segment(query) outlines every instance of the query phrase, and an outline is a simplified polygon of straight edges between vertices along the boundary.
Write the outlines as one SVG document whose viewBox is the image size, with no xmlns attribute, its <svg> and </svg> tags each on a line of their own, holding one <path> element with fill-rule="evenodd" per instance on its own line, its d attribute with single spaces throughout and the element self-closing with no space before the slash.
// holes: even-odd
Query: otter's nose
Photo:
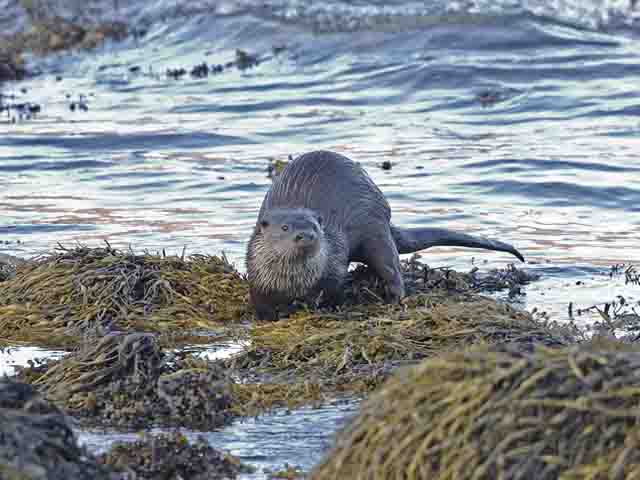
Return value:
<svg viewBox="0 0 640 480">
<path fill-rule="evenodd" d="M 316 237 L 315 233 L 311 232 L 300 232 L 295 236 L 295 240 L 298 242 L 303 241 L 305 240 L 310 242 L 315 240 L 317 238 Z"/>
</svg>

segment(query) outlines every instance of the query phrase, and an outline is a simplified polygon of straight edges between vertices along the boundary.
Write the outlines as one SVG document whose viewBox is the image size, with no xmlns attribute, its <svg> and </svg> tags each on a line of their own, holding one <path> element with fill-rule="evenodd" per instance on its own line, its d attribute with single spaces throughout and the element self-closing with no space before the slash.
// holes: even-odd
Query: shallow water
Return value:
<svg viewBox="0 0 640 480">
<path fill-rule="evenodd" d="M 290 411 L 281 410 L 255 419 L 248 419 L 217 431 L 205 433 L 181 430 L 190 439 L 205 437 L 213 446 L 220 446 L 256 469 L 255 473 L 239 475 L 238 480 L 260 480 L 270 478 L 264 469 L 276 470 L 283 469 L 285 464 L 296 466 L 309 471 L 318 460 L 320 454 L 330 448 L 332 434 L 357 412 L 358 403 L 354 401 L 342 401 L 316 408 L 307 407 Z M 79 442 L 97 453 L 106 452 L 114 442 L 132 442 L 138 439 L 138 433 L 121 433 L 110 431 L 77 431 Z M 162 430 L 152 429 L 153 433 L 162 432 Z"/>
<path fill-rule="evenodd" d="M 270 184 L 265 171 L 270 161 L 320 148 L 335 150 L 361 162 L 389 198 L 395 224 L 440 226 L 498 238 L 516 245 L 529 260 L 525 267 L 543 276 L 515 301 L 523 308 L 545 310 L 555 319 L 566 320 L 568 302 L 584 307 L 623 295 L 632 302 L 640 299 L 639 288 L 608 276 L 610 264 L 640 262 L 640 82 L 639 15 L 627 1 L 512 1 L 406 2 L 271 2 L 258 8 L 244 2 L 188 2 L 133 2 L 120 12 L 102 11 L 94 16 L 123 17 L 149 28 L 144 38 L 107 45 L 96 52 L 50 58 L 42 64 L 42 77 L 2 87 L 4 93 L 41 104 L 44 110 L 36 119 L 0 122 L 0 241 L 0 252 L 29 256 L 49 251 L 58 243 L 98 245 L 106 238 L 112 245 L 137 249 L 217 253 L 223 250 L 242 270 L 244 250 L 261 201 Z M 422 254 L 431 266 L 499 268 L 514 260 L 509 255 L 455 248 L 435 248 Z M 166 79 L 165 69 L 233 61 L 237 47 L 261 57 L 261 65 L 243 72 L 234 69 L 203 79 Z M 257 448 L 257 439 L 240 423 L 237 438 L 223 437 L 240 450 Z M 88 112 L 68 109 L 81 95 L 86 95 Z M 309 442 L 304 458 L 319 459 L 320 452 Z M 272 459 L 279 466 L 291 456 L 278 451 Z M 276 444 L 288 444 L 282 431 L 269 439 Z M 378 167 L 386 159 L 393 163 L 390 172 Z M 587 324 L 596 318 L 588 315 L 576 320 Z M 311 423 L 325 424 L 311 411 Z M 330 435 L 334 424 L 329 421 L 323 435 Z M 277 55 L 271 49 L 282 46 L 287 48 Z"/>
</svg>

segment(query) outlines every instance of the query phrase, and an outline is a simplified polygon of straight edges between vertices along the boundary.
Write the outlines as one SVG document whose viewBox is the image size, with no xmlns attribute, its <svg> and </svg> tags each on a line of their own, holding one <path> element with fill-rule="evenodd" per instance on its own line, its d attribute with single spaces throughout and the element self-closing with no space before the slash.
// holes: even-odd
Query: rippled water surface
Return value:
<svg viewBox="0 0 640 480">
<path fill-rule="evenodd" d="M 36 119 L 0 122 L 0 241 L 0 252 L 29 256 L 52 250 L 57 242 L 96 245 L 106 238 L 112 245 L 154 250 L 218 253 L 223 250 L 242 270 L 244 249 L 262 199 L 270 184 L 266 171 L 270 161 L 320 148 L 338 151 L 362 163 L 390 200 L 394 223 L 408 226 L 435 225 L 493 237 L 513 243 L 527 256 L 527 268 L 543 275 L 518 301 L 523 308 L 545 310 L 564 320 L 569 300 L 585 306 L 621 295 L 637 301 L 639 289 L 607 274 L 610 264 L 640 262 L 640 50 L 638 15 L 626 1 L 521 1 L 399 2 L 275 2 L 254 8 L 250 2 L 189 2 L 188 6 L 166 1 L 134 2 L 129 10 L 108 13 L 127 17 L 149 29 L 144 37 L 106 46 L 95 52 L 47 59 L 38 78 L 2 87 L 4 93 L 41 104 L 44 110 Z M 459 269 L 501 267 L 514 259 L 504 254 L 440 247 L 424 253 L 423 259 L 434 266 L 448 265 Z M 165 69 L 232 62 L 238 47 L 262 58 L 259 66 L 243 71 L 232 68 L 204 79 L 167 79 Z M 69 105 L 85 94 L 89 111 L 70 111 Z M 393 163 L 390 172 L 379 168 L 383 160 Z"/>
</svg>

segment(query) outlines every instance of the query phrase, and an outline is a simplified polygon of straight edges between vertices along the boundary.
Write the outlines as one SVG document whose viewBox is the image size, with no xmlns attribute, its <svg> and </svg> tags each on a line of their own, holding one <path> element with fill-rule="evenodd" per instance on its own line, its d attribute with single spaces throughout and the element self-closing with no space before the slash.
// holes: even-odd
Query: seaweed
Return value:
<svg viewBox="0 0 640 480">
<path fill-rule="evenodd" d="M 144 254 L 115 250 L 108 245 L 104 248 L 78 247 L 70 250 L 60 247 L 59 251 L 21 266 L 14 278 L 0 283 L 0 338 L 7 340 L 25 340 L 49 346 L 69 345 L 85 336 L 103 335 L 111 331 L 185 332 L 190 329 L 207 329 L 243 319 L 248 313 L 248 283 L 224 257 L 193 255 L 186 259 L 175 256 Z"/>
<path fill-rule="evenodd" d="M 359 415 L 339 433 L 333 450 L 311 475 L 312 479 L 345 478 L 394 479 L 491 479 L 495 478 L 578 479 L 609 479 L 636 478 L 640 473 L 640 428 L 637 421 L 637 413 L 640 407 L 640 350 L 630 345 L 601 339 L 563 348 L 510 344 L 477 347 L 430 358 L 417 366 L 400 371 L 362 404 Z"/>
<path fill-rule="evenodd" d="M 154 479 L 178 480 L 186 478 L 195 480 L 216 479 L 234 479 L 241 473 L 254 473 L 254 468 L 244 464 L 235 456 L 215 449 L 209 445 L 205 439 L 199 438 L 191 443 L 183 434 L 175 433 L 155 435 L 142 434 L 137 441 L 117 443 L 107 452 L 98 457 L 99 462 L 125 472 L 137 480 Z"/>
<path fill-rule="evenodd" d="M 544 344 L 550 346 L 564 346 L 576 340 L 571 331 L 558 326 L 537 321 L 529 314 L 493 300 L 472 295 L 460 296 L 447 296 L 442 292 L 412 296 L 401 306 L 374 304 L 350 308 L 342 312 L 299 312 L 287 320 L 254 326 L 249 333 L 251 342 L 245 351 L 225 362 L 235 376 L 244 380 L 232 386 L 239 414 L 251 414 L 277 406 L 294 407 L 305 403 L 318 404 L 346 393 L 361 394 L 375 390 L 397 367 L 477 344 L 495 344 L 517 342 L 525 345 Z"/>
<path fill-rule="evenodd" d="M 24 341 L 50 346 L 59 345 L 76 350 L 63 359 L 22 371 L 23 378 L 35 384 L 49 397 L 81 420 L 129 427 L 144 418 L 162 424 L 189 425 L 196 429 L 222 424 L 235 415 L 254 415 L 275 407 L 293 408 L 306 404 L 316 405 L 346 395 L 365 394 L 377 388 L 397 367 L 477 343 L 501 343 L 509 341 L 562 345 L 572 342 L 571 332 L 538 320 L 531 315 L 477 294 L 473 275 L 432 268 L 419 262 L 417 255 L 401 263 L 408 296 L 398 306 L 381 303 L 385 285 L 370 268 L 360 265 L 348 274 L 345 304 L 338 308 L 317 310 L 300 303 L 289 317 L 280 321 L 247 325 L 242 321 L 253 317 L 248 300 L 248 283 L 224 257 L 193 255 L 188 258 L 118 250 L 107 247 L 63 249 L 18 267 L 15 277 L 0 284 L 0 343 Z M 161 349 L 211 342 L 211 332 L 247 342 L 241 353 L 223 362 L 205 362 L 180 353 L 168 354 Z"/>
<path fill-rule="evenodd" d="M 131 428 L 147 427 L 151 424 L 187 427 L 198 430 L 211 430 L 227 423 L 233 418 L 230 385 L 231 381 L 218 363 L 186 356 L 182 358 L 163 352 L 154 335 L 138 333 L 134 334 L 112 334 L 86 343 L 63 358 L 21 370 L 18 377 L 34 386 L 50 400 L 85 425 L 106 425 Z"/>
</svg>

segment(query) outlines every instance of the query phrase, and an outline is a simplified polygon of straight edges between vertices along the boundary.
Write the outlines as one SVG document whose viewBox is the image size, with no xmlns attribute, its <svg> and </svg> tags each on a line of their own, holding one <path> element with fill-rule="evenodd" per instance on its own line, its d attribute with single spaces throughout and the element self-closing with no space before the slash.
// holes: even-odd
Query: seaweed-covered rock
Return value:
<svg viewBox="0 0 640 480">
<path fill-rule="evenodd" d="M 114 330 L 153 331 L 157 332 L 204 328 L 239 320 L 248 314 L 248 284 L 225 258 L 194 255 L 186 259 L 147 254 L 138 255 L 109 248 L 79 248 L 62 251 L 25 265 L 14 277 L 0 284 L 0 336 L 7 339 L 32 342 L 53 346 L 68 344 L 70 337 L 79 338 L 89 333 L 101 335 Z"/>
<path fill-rule="evenodd" d="M 157 435 L 145 435 L 138 441 L 131 443 L 119 443 L 114 445 L 108 453 L 100 455 L 99 459 L 102 463 L 127 472 L 130 480 L 154 480 L 158 479 L 171 480 L 191 479 L 196 480 L 235 479 L 239 473 L 253 473 L 253 468 L 241 463 L 239 459 L 227 453 L 222 452 L 211 447 L 204 439 L 200 438 L 191 444 L 186 437 L 178 433 Z"/>
<path fill-rule="evenodd" d="M 515 342 L 527 347 L 535 345 L 562 346 L 575 341 L 570 331 L 550 324 L 539 322 L 529 314 L 491 299 L 469 294 L 454 295 L 436 290 L 408 298 L 405 305 L 370 304 L 347 308 L 341 312 L 300 312 L 289 319 L 257 325 L 250 332 L 251 343 L 243 352 L 226 362 L 236 375 L 243 379 L 252 378 L 258 380 L 252 384 L 236 384 L 232 386 L 241 413 L 259 411 L 278 405 L 290 407 L 305 403 L 315 404 L 342 392 L 368 392 L 378 387 L 397 367 L 477 344 L 496 344 Z"/>
<path fill-rule="evenodd" d="M 617 342 L 601 341 L 559 349 L 521 347 L 517 345 L 485 346 L 432 358 L 417 366 L 399 372 L 363 403 L 359 415 L 340 433 L 331 454 L 311 475 L 312 479 L 356 478 L 369 479 L 530 479 L 614 479 L 635 478 L 640 475 L 640 427 L 637 420 L 640 409 L 640 349 Z"/>
<path fill-rule="evenodd" d="M 180 370 L 162 375 L 158 379 L 156 389 L 157 397 L 164 401 L 170 412 L 170 416 L 177 421 L 188 418 L 191 425 L 211 425 L 218 426 L 228 422 L 231 416 L 229 410 L 232 404 L 232 400 L 230 386 L 231 382 L 220 364 L 199 360 L 192 359 L 189 365 L 182 364 Z"/>
<path fill-rule="evenodd" d="M 63 18 L 55 12 L 54 3 L 49 1 L 39 3 L 31 1 L 22 3 L 29 6 L 27 12 L 30 18 L 30 28 L 24 28 L 8 33 L 0 32 L 0 80 L 11 80 L 23 78 L 27 73 L 22 64 L 22 57 L 24 53 L 30 52 L 40 55 L 77 48 L 88 49 L 94 48 L 107 39 L 123 40 L 130 31 L 126 23 L 109 21 L 99 22 L 92 22 L 76 17 L 72 20 Z"/>
<path fill-rule="evenodd" d="M 148 427 L 153 424 L 183 426 L 199 430 L 211 430 L 229 422 L 232 417 L 230 410 L 232 403 L 230 388 L 231 381 L 217 363 L 191 358 L 183 359 L 163 353 L 152 334 L 115 334 L 86 343 L 77 351 L 59 360 L 53 360 L 41 366 L 24 369 L 20 376 L 41 390 L 46 396 L 82 422 L 90 425 L 97 424 L 133 428 Z"/>
<path fill-rule="evenodd" d="M 72 429 L 66 417 L 59 409 L 42 398 L 40 394 L 31 386 L 5 378 L 0 380 L 0 478 L 9 480 L 82 479 L 111 479 L 120 477 L 112 475 L 112 470 L 97 463 L 93 457 L 83 448 L 79 447 Z"/>
<path fill-rule="evenodd" d="M 411 257 L 401 261 L 401 269 L 404 279 L 406 292 L 409 297 L 421 294 L 432 294 L 436 292 L 450 296 L 464 294 L 509 290 L 510 296 L 520 292 L 520 287 L 538 279 L 539 276 L 510 264 L 503 269 L 494 269 L 481 274 L 476 267 L 467 273 L 454 271 L 448 268 L 432 268 L 420 261 L 420 255 L 415 254 Z M 364 265 L 360 265 L 348 274 L 346 285 L 346 298 L 348 304 L 358 304 L 378 302 L 385 296 L 385 285 L 373 270 Z"/>
<path fill-rule="evenodd" d="M 540 275 L 518 268 L 514 264 L 510 264 L 502 269 L 493 269 L 486 273 L 479 274 L 476 268 L 468 274 L 471 280 L 470 284 L 473 288 L 484 292 L 488 292 L 508 289 L 510 298 L 515 295 L 521 293 L 521 287 L 531 282 L 539 279 Z"/>
</svg>

